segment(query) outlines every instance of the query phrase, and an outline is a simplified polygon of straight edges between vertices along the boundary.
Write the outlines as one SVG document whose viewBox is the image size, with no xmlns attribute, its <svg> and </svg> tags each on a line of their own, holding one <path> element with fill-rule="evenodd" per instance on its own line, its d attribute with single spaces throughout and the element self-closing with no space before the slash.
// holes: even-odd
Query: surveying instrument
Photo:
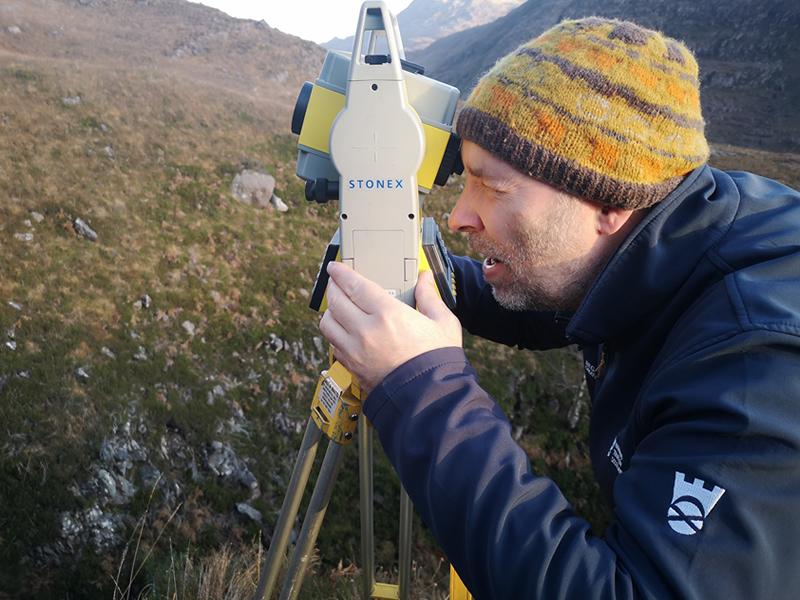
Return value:
<svg viewBox="0 0 800 600">
<path fill-rule="evenodd" d="M 414 307 L 414 288 L 421 270 L 432 270 L 440 295 L 451 310 L 456 307 L 452 266 L 433 218 L 420 219 L 419 192 L 428 193 L 434 184 L 444 185 L 453 172 L 461 173 L 459 138 L 451 131 L 459 90 L 424 76 L 422 67 L 406 61 L 397 22 L 383 1 L 370 0 L 362 4 L 352 54 L 329 51 L 317 82 L 303 85 L 292 118 L 292 131 L 300 136 L 297 175 L 306 181 L 305 198 L 322 203 L 339 199 L 339 226 L 326 251 L 311 298 L 311 307 L 320 312 L 326 309 L 327 262 L 338 259 L 384 288 L 391 295 Z M 330 499 L 345 447 L 358 435 L 363 600 L 410 598 L 412 509 L 409 495 L 401 488 L 399 536 L 399 584 L 375 583 L 373 515 L 373 439 L 371 427 L 361 412 L 361 393 L 357 380 L 331 354 L 331 366 L 321 373 L 311 406 L 311 413 L 253 600 L 271 599 L 283 564 L 292 529 L 323 433 L 330 441 L 281 587 L 280 600 L 296 599 Z M 450 600 L 467 600 L 472 597 L 451 569 Z M 379 53 L 378 43 L 384 44 L 386 53 Z"/>
</svg>

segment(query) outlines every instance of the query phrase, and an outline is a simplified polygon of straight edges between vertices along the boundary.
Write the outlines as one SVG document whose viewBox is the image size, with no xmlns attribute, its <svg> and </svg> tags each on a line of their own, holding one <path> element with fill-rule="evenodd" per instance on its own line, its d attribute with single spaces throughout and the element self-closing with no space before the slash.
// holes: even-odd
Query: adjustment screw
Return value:
<svg viewBox="0 0 800 600">
<path fill-rule="evenodd" d="M 344 434 L 344 438 L 349 441 L 350 440 L 352 439 L 353 435 L 351 432 L 347 432 Z"/>
<path fill-rule="evenodd" d="M 356 413 L 352 413 L 349 417 L 351 421 L 357 421 L 359 417 L 360 416 Z"/>
</svg>

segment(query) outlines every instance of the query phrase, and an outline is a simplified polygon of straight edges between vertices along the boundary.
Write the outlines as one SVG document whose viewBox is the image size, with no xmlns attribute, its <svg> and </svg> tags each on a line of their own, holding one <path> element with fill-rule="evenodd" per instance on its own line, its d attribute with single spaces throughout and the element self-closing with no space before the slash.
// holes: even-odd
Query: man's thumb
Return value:
<svg viewBox="0 0 800 600">
<path fill-rule="evenodd" d="M 433 275 L 431 271 L 423 271 L 419 275 L 415 291 L 416 308 L 424 315 L 434 320 L 450 314 L 449 310 L 441 298 L 437 289 Z"/>
</svg>

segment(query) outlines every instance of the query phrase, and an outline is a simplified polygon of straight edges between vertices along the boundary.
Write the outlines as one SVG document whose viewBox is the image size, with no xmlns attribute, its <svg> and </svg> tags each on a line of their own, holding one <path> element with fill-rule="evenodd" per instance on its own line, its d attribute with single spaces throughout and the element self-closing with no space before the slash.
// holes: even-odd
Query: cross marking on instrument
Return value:
<svg viewBox="0 0 800 600">
<path fill-rule="evenodd" d="M 397 148 L 397 146 L 378 146 L 378 132 L 373 129 L 372 141 L 372 145 L 362 146 L 353 146 L 353 150 L 360 150 L 371 151 L 373 158 L 373 162 L 378 163 L 378 150 L 393 150 Z"/>
</svg>

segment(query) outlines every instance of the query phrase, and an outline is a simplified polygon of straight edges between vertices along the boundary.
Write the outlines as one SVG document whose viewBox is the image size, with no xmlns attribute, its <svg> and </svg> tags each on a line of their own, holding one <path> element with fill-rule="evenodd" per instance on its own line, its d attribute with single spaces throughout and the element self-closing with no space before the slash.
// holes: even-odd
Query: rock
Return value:
<svg viewBox="0 0 800 600">
<path fill-rule="evenodd" d="M 28 219 L 25 219 L 23 222 L 24 225 L 29 228 L 29 229 L 33 227 L 33 226 L 32 222 Z"/>
<path fill-rule="evenodd" d="M 14 238 L 22 242 L 29 242 L 33 241 L 34 237 L 32 233 L 16 233 L 15 235 L 14 233 Z"/>
<path fill-rule="evenodd" d="M 257 492 L 258 488 L 258 481 L 243 461 L 239 458 L 231 447 L 218 441 L 211 442 L 211 451 L 207 452 L 206 461 L 207 468 L 220 478 L 234 480 L 253 492 Z"/>
<path fill-rule="evenodd" d="M 115 154 L 112 146 L 108 145 L 106 146 L 103 149 L 105 156 L 111 160 L 115 160 Z"/>
<path fill-rule="evenodd" d="M 98 238 L 97 233 L 84 221 L 80 218 L 75 218 L 73 221 L 73 226 L 75 231 L 78 235 L 87 239 L 93 242 L 96 242 Z"/>
<path fill-rule="evenodd" d="M 14 301 L 8 301 L 8 305 L 14 309 L 18 311 L 22 311 L 22 305 Z"/>
<path fill-rule="evenodd" d="M 181 325 L 188 335 L 193 336 L 195 335 L 196 329 L 195 325 L 190 321 L 186 320 Z"/>
<path fill-rule="evenodd" d="M 278 352 L 289 346 L 288 342 L 285 342 L 275 334 L 271 333 L 268 341 L 268 345 L 273 351 Z"/>
<path fill-rule="evenodd" d="M 139 471 L 140 480 L 143 487 L 149 490 L 153 489 L 157 484 L 161 478 L 161 473 L 159 469 L 154 466 L 149 464 L 143 465 Z"/>
<path fill-rule="evenodd" d="M 9 350 L 14 351 L 15 351 L 17 347 L 17 343 L 13 340 L 8 340 L 10 341 L 6 341 L 5 345 Z"/>
<path fill-rule="evenodd" d="M 147 294 L 142 295 L 135 303 L 134 301 L 134 307 L 139 310 L 145 309 L 149 309 L 152 304 L 152 298 Z"/>
<path fill-rule="evenodd" d="M 253 507 L 246 503 L 236 503 L 236 510 L 253 521 L 260 525 L 262 522 L 262 513 Z"/>
<path fill-rule="evenodd" d="M 63 105 L 68 106 L 76 106 L 81 104 L 82 100 L 80 96 L 70 96 L 62 98 Z"/>
<path fill-rule="evenodd" d="M 73 539 L 78 537 L 82 532 L 83 527 L 73 515 L 69 513 L 64 513 L 61 517 L 61 536 L 69 539 Z"/>
<path fill-rule="evenodd" d="M 317 352 L 321 354 L 325 354 L 326 352 L 323 340 L 323 338 L 318 336 L 314 336 L 312 341 L 315 348 Z"/>
<path fill-rule="evenodd" d="M 82 367 L 78 367 L 74 373 L 77 380 L 83 383 L 88 382 L 90 378 L 89 374 L 86 369 L 87 368 Z"/>
<path fill-rule="evenodd" d="M 103 346 L 101 349 L 101 354 L 111 359 L 116 359 L 116 355 L 107 347 Z"/>
<path fill-rule="evenodd" d="M 288 206 L 278 196 L 273 193 L 270 199 L 270 203 L 274 208 L 280 212 L 288 212 Z"/>
<path fill-rule="evenodd" d="M 102 463 L 107 466 L 125 475 L 133 466 L 136 462 L 145 462 L 147 459 L 147 452 L 131 435 L 131 422 L 126 422 L 125 424 L 116 428 L 114 434 L 102 442 L 99 455 Z"/>
<path fill-rule="evenodd" d="M 229 403 L 231 410 L 232 416 L 226 420 L 220 422 L 216 430 L 218 434 L 222 435 L 226 434 L 240 436 L 238 435 L 250 436 L 250 432 L 248 428 L 249 423 L 240 404 L 232 399 Z"/>
<path fill-rule="evenodd" d="M 173 461 L 177 459 L 184 462 L 189 454 L 186 442 L 179 431 L 171 430 L 161 437 L 158 450 L 164 460 Z M 167 426 L 170 427 L 169 421 Z"/>
<path fill-rule="evenodd" d="M 269 208 L 271 199 L 274 195 L 275 181 L 274 177 L 265 173 L 248 169 L 246 169 L 237 174 L 232 183 L 231 191 L 234 197 L 238 200 L 249 205 L 264 208 Z"/>
<path fill-rule="evenodd" d="M 291 353 L 294 360 L 296 362 L 304 365 L 309 363 L 302 341 L 296 341 L 291 343 Z"/>
<path fill-rule="evenodd" d="M 132 483 L 122 476 L 117 474 L 114 474 L 105 469 L 101 468 L 97 472 L 97 482 L 99 486 L 101 494 L 106 497 L 109 502 L 115 505 L 122 505 L 126 504 L 132 499 L 135 494 L 136 490 Z"/>
<path fill-rule="evenodd" d="M 284 436 L 301 433 L 308 419 L 294 419 L 289 417 L 281 412 L 274 413 L 273 423 L 278 431 Z"/>
<path fill-rule="evenodd" d="M 22 33 L 20 27 L 16 26 L 11 26 L 7 27 L 8 34 L 9 33 L 13 35 L 18 35 Z"/>
<path fill-rule="evenodd" d="M 139 346 L 137 350 L 136 354 L 134 354 L 133 359 L 139 361 L 143 361 L 147 360 L 148 357 L 145 349 L 143 346 Z"/>
<path fill-rule="evenodd" d="M 67 547 L 64 554 L 73 554 L 85 545 L 91 545 L 97 553 L 102 553 L 123 542 L 121 534 L 124 530 L 121 516 L 103 512 L 96 503 L 92 508 L 81 511 L 63 513 L 61 517 L 61 536 Z"/>
<path fill-rule="evenodd" d="M 567 415 L 569 428 L 572 432 L 576 429 L 580 419 L 584 405 L 583 388 L 582 388 L 580 393 L 577 395 L 572 404 Z"/>
<path fill-rule="evenodd" d="M 221 385 L 217 384 L 207 394 L 207 404 L 212 406 L 215 402 L 216 398 L 223 398 L 225 395 L 225 390 Z"/>
<path fill-rule="evenodd" d="M 40 213 L 35 211 L 31 211 L 30 214 L 33 219 L 36 223 L 40 223 L 46 218 Z"/>
</svg>

